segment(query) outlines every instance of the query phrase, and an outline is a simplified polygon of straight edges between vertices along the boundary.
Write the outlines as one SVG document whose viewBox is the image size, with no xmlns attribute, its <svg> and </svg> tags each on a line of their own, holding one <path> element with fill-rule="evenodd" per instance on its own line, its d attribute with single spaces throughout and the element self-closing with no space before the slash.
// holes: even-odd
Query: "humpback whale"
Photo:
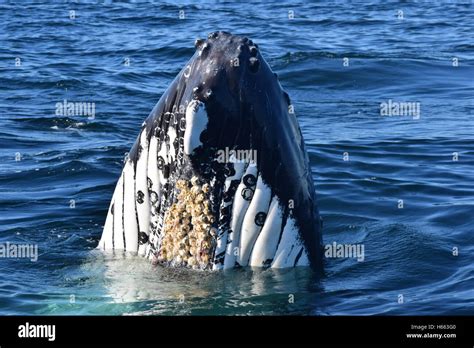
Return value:
<svg viewBox="0 0 474 348">
<path fill-rule="evenodd" d="M 322 267 L 322 223 L 316 203 L 316 195 L 304 141 L 289 96 L 282 88 L 277 77 L 262 56 L 257 44 L 247 38 L 220 31 L 209 34 L 208 38 L 195 40 L 196 52 L 173 81 L 144 122 L 138 137 L 125 161 L 122 172 L 115 188 L 98 249 L 132 252 L 167 266 L 218 270 L 244 266 L 282 268 L 299 266 Z"/>
</svg>

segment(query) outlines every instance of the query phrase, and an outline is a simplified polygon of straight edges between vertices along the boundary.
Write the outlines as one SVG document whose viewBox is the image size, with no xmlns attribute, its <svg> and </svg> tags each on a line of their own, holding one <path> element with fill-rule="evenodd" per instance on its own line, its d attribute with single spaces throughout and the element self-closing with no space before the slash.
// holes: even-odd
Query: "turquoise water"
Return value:
<svg viewBox="0 0 474 348">
<path fill-rule="evenodd" d="M 375 314 L 474 314 L 474 121 L 473 117 L 474 67 L 474 6 L 472 2 L 389 2 L 377 3 L 345 2 L 310 4 L 303 2 L 260 2 L 248 4 L 206 1 L 193 3 L 92 3 L 49 5 L 38 3 L 26 5 L 0 3 L 0 243 L 38 243 L 39 261 L 0 258 L 0 314 L 238 314 L 242 315 L 275 314 L 346 315 Z M 95 250 L 124 154 L 130 149 L 142 122 L 179 70 L 194 52 L 193 40 L 217 29 L 249 36 L 256 42 L 292 99 L 308 148 L 321 214 L 324 219 L 324 243 L 364 244 L 365 256 L 363 263 L 353 258 L 327 258 L 322 279 L 304 268 L 277 271 L 244 269 L 215 273 L 165 269 L 133 257 L 106 255 Z M 56 103 L 65 100 L 95 102 L 95 118 L 56 115 Z M 419 117 L 380 116 L 380 104 L 387 101 L 420 103 Z M 294 19 L 288 19 L 288 11 L 294 11 Z M 184 19 L 179 19 L 179 10 L 184 10 Z"/>
</svg>

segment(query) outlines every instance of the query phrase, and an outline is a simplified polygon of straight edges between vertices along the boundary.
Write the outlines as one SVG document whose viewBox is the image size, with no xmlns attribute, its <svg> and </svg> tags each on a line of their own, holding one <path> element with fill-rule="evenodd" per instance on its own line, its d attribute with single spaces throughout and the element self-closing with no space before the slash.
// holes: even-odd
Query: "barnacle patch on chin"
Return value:
<svg viewBox="0 0 474 348">
<path fill-rule="evenodd" d="M 202 269 L 209 268 L 212 258 L 216 243 L 216 236 L 215 229 L 211 227 L 214 220 L 211 209 L 211 203 L 209 199 L 209 184 L 205 183 L 201 185 L 197 177 L 194 177 L 190 180 L 177 180 L 176 187 L 178 193 L 176 201 L 171 206 L 165 215 L 163 233 L 164 233 L 158 257 L 158 261 L 168 263 L 175 266 L 185 266 L 197 269 Z"/>
</svg>

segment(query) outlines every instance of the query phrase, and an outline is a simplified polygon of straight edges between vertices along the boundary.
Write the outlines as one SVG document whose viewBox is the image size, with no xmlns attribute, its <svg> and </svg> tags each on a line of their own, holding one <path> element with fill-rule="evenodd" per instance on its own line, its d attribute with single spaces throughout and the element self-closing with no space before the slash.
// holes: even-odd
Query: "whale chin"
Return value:
<svg viewBox="0 0 474 348">
<path fill-rule="evenodd" d="M 137 253 L 157 263 L 171 266 L 201 269 L 224 269 L 242 266 L 271 267 L 277 268 L 307 266 L 320 269 L 322 264 L 321 223 L 316 203 L 312 177 L 303 139 L 288 94 L 283 91 L 277 78 L 259 52 L 258 46 L 248 39 L 223 32 L 214 32 L 205 40 L 196 40 L 196 52 L 168 88 L 143 124 L 139 135 L 126 161 L 111 201 L 101 240 L 98 247 L 105 250 L 119 250 Z"/>
</svg>

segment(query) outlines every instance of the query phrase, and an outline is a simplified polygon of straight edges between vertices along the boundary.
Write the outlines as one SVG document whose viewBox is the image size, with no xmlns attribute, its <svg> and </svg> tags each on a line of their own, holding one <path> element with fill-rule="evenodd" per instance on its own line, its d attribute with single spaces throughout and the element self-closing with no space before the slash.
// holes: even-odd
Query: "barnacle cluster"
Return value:
<svg viewBox="0 0 474 348">
<path fill-rule="evenodd" d="M 158 259 L 165 262 L 169 262 L 194 268 L 207 268 L 210 264 L 214 247 L 216 234 L 212 224 L 214 220 L 211 210 L 210 202 L 208 198 L 209 186 L 207 183 L 200 185 L 198 177 L 192 177 L 191 180 L 178 180 L 176 184 L 178 195 L 175 203 L 171 206 L 166 214 L 164 222 L 164 234 Z"/>
</svg>

